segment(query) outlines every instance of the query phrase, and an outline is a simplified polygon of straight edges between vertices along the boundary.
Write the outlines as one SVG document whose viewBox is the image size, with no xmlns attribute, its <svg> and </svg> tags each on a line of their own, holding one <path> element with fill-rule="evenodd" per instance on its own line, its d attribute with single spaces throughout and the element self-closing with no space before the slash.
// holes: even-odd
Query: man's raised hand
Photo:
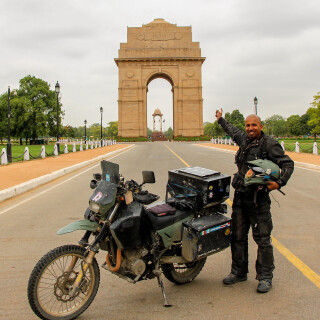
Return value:
<svg viewBox="0 0 320 320">
<path fill-rule="evenodd" d="M 223 109 L 221 107 L 220 111 L 218 110 L 216 110 L 216 116 L 217 120 L 219 120 L 223 113 Z"/>
</svg>

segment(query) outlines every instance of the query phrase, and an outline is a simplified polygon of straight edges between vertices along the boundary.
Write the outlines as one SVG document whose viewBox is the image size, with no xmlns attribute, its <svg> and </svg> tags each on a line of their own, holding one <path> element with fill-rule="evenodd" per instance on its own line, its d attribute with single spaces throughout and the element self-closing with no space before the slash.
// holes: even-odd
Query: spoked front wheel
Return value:
<svg viewBox="0 0 320 320">
<path fill-rule="evenodd" d="M 203 258 L 203 259 L 193 262 L 182 264 L 165 264 L 161 265 L 164 276 L 170 281 L 176 284 L 183 284 L 188 283 L 194 280 L 198 275 L 201 271 L 206 261 L 206 258 Z"/>
<path fill-rule="evenodd" d="M 75 318 L 85 311 L 89 306 L 97 293 L 100 281 L 100 274 L 99 267 L 95 258 L 87 270 L 79 286 L 79 290 L 74 294 L 70 294 L 73 285 L 78 275 L 83 269 L 85 248 L 74 245 L 66 245 L 54 249 L 41 258 L 33 270 L 30 276 L 28 286 L 28 297 L 30 305 L 35 314 L 42 319 L 51 320 L 70 320 Z"/>
</svg>

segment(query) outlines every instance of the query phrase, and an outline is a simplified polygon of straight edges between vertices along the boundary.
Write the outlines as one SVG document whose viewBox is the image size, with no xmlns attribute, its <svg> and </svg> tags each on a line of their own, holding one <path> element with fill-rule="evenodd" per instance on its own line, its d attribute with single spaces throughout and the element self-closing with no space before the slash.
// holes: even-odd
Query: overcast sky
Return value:
<svg viewBox="0 0 320 320">
<path fill-rule="evenodd" d="M 244 115 L 252 114 L 254 97 L 258 97 L 258 114 L 264 119 L 275 114 L 287 117 L 293 114 L 304 114 L 320 88 L 320 0 L 208 0 L 186 1 L 164 0 L 160 1 L 140 0 L 0 0 L 0 90 L 4 93 L 9 85 L 17 89 L 20 79 L 29 74 L 44 79 L 53 89 L 58 79 L 61 87 L 63 108 L 65 112 L 64 125 L 81 126 L 86 118 L 88 125 L 100 122 L 100 106 L 104 108 L 103 125 L 118 119 L 118 69 L 113 59 L 118 57 L 119 44 L 127 41 L 127 27 L 140 27 L 160 17 L 179 26 L 192 26 L 193 42 L 200 42 L 202 54 L 206 59 L 202 67 L 202 79 L 204 106 L 204 121 L 215 121 L 214 112 L 220 106 L 226 113 L 238 108 Z M 160 108 L 166 120 L 166 129 L 172 125 L 172 96 L 170 84 L 161 78 L 150 82 L 148 97 L 148 126 L 152 128 L 152 114 L 155 108 Z"/>
</svg>

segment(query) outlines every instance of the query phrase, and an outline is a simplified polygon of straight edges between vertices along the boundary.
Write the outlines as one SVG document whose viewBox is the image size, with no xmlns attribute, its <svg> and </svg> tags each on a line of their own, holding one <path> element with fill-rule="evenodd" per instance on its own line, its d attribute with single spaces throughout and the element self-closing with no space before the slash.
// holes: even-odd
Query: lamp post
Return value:
<svg viewBox="0 0 320 320">
<path fill-rule="evenodd" d="M 258 100 L 256 96 L 254 99 L 255 111 L 256 116 L 257 114 L 257 108 Z"/>
<path fill-rule="evenodd" d="M 85 145 L 86 143 L 86 128 L 87 120 L 84 120 L 85 128 Z"/>
<path fill-rule="evenodd" d="M 7 150 L 7 154 L 8 162 L 12 162 L 12 153 L 11 144 L 11 140 L 10 133 L 11 135 L 10 128 L 10 122 L 11 114 L 10 97 L 10 86 L 8 86 L 8 133 Z"/>
<path fill-rule="evenodd" d="M 58 82 L 58 80 L 55 86 L 55 90 L 57 98 L 57 147 L 58 153 L 60 152 L 59 135 L 59 100 L 60 86 Z"/>
<path fill-rule="evenodd" d="M 104 108 L 100 107 L 101 119 L 101 147 L 102 145 L 102 121 L 103 109 Z"/>
</svg>

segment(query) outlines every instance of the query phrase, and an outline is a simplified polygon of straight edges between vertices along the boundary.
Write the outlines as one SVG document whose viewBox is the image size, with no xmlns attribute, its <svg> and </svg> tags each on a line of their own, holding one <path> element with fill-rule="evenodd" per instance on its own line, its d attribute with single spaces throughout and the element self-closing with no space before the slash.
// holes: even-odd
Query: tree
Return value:
<svg viewBox="0 0 320 320">
<path fill-rule="evenodd" d="M 297 135 L 295 136 L 301 135 L 303 134 L 301 126 L 301 117 L 298 115 L 291 115 L 291 116 L 287 118 L 287 126 L 290 134 L 293 135 Z"/>
<path fill-rule="evenodd" d="M 8 95 L 9 94 L 5 93 L 0 96 L 0 135 L 1 145 L 3 142 L 3 138 L 6 137 L 7 137 L 8 131 Z"/>
<path fill-rule="evenodd" d="M 242 113 L 237 109 L 234 109 L 231 114 L 227 112 L 225 115 L 225 119 L 230 123 L 236 127 L 241 130 L 245 130 L 245 119 Z"/>
<path fill-rule="evenodd" d="M 207 122 L 204 125 L 204 134 L 205 136 L 209 136 L 213 137 L 214 135 L 215 127 L 213 123 Z"/>
<path fill-rule="evenodd" d="M 65 126 L 61 126 L 60 132 L 60 136 L 62 137 L 71 138 L 79 137 L 79 135 L 77 135 L 78 128 L 70 126 L 71 125 L 67 125 Z"/>
<path fill-rule="evenodd" d="M 314 96 L 314 101 L 311 103 L 312 107 L 310 107 L 307 111 L 307 113 L 310 119 L 309 118 L 308 125 L 309 125 L 311 129 L 311 132 L 314 136 L 316 141 L 317 134 L 318 136 L 320 133 L 320 92 L 318 92 L 317 95 Z"/>
<path fill-rule="evenodd" d="M 273 115 L 265 120 L 265 123 L 267 127 L 267 134 L 278 136 L 285 135 L 287 132 L 287 127 L 285 119 L 282 116 L 278 115 Z"/>
<path fill-rule="evenodd" d="M 101 133 L 101 124 L 97 123 L 92 124 L 90 127 L 89 127 L 87 135 L 96 139 L 100 139 Z"/>
<path fill-rule="evenodd" d="M 216 137 L 223 136 L 225 135 L 225 132 L 221 126 L 221 124 L 220 126 L 217 120 L 213 123 L 214 131 L 214 135 L 212 136 Z"/>
<path fill-rule="evenodd" d="M 171 140 L 172 138 L 173 140 L 173 130 L 170 126 L 167 131 L 165 133 L 165 137 L 166 137 Z"/>
<path fill-rule="evenodd" d="M 310 127 L 308 126 L 308 122 L 310 119 L 309 120 L 309 115 L 306 113 L 307 114 L 303 114 L 300 118 L 300 123 L 301 131 L 303 135 L 308 135 L 312 132 L 310 132 Z"/>
<path fill-rule="evenodd" d="M 147 135 L 148 137 L 152 137 L 153 133 L 153 131 L 149 128 L 147 126 Z"/>
<path fill-rule="evenodd" d="M 54 90 L 50 90 L 50 87 L 48 83 L 41 79 L 29 75 L 20 80 L 19 85 L 19 89 L 15 91 L 16 95 L 13 94 L 14 90 L 12 90 L 11 97 L 11 105 L 12 133 L 13 136 L 20 137 L 20 141 L 22 141 L 22 137 L 26 138 L 26 145 L 29 138 L 33 138 L 33 142 L 39 136 L 56 135 L 57 111 L 56 94 Z M 59 117 L 63 115 L 60 107 Z"/>
<path fill-rule="evenodd" d="M 107 127 L 106 130 L 107 137 L 109 137 L 116 138 L 118 135 L 118 121 L 112 121 L 110 122 L 109 122 Z"/>
</svg>

